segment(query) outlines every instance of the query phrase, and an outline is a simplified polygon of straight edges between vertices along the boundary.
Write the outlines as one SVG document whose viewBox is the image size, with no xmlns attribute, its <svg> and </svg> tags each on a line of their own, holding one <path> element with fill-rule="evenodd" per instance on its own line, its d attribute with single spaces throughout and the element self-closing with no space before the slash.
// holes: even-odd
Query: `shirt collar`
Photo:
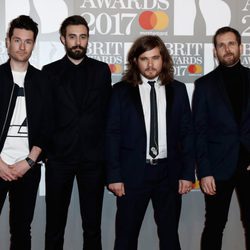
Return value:
<svg viewBox="0 0 250 250">
<path fill-rule="evenodd" d="M 161 85 L 160 84 L 159 76 L 156 77 L 152 79 L 148 79 L 142 75 L 141 76 L 142 82 L 143 84 L 147 84 L 148 86 L 148 81 L 155 81 L 157 85 Z"/>
</svg>

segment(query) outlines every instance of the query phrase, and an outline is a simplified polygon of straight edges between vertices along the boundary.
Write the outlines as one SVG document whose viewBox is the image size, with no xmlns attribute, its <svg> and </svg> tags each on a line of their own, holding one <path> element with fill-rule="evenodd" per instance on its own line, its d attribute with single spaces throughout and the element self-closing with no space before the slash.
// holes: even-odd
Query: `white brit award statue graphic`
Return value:
<svg viewBox="0 0 250 250">
<path fill-rule="evenodd" d="M 231 20 L 231 11 L 229 5 L 225 1 L 221 0 L 174 0 L 174 35 L 179 36 L 177 35 L 186 36 L 194 36 L 194 31 L 195 23 L 202 21 L 195 16 L 201 13 L 203 19 L 205 23 L 205 35 L 209 36 L 214 34 L 215 31 L 220 27 L 229 25 Z"/>
</svg>

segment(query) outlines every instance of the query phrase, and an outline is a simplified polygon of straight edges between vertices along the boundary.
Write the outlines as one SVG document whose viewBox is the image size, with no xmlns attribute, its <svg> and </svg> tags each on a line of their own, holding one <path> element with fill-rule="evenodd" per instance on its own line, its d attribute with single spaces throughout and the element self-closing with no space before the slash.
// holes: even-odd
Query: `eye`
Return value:
<svg viewBox="0 0 250 250">
<path fill-rule="evenodd" d="M 31 40 L 26 40 L 25 43 L 29 45 L 32 45 L 33 43 L 33 41 Z"/>
<path fill-rule="evenodd" d="M 14 41 L 15 43 L 19 43 L 20 41 L 20 39 L 16 39 L 18 38 L 14 39 Z"/>
<path fill-rule="evenodd" d="M 87 39 L 87 35 L 83 34 L 85 35 L 82 35 L 79 37 L 83 40 Z"/>
<path fill-rule="evenodd" d="M 159 60 L 160 58 L 160 56 L 155 56 L 151 59 L 155 60 Z"/>
<path fill-rule="evenodd" d="M 231 41 L 230 43 L 229 41 L 229 46 L 236 46 L 237 44 L 237 42 L 235 41 Z"/>
<path fill-rule="evenodd" d="M 220 49 L 224 47 L 224 44 L 220 43 L 218 45 L 217 43 L 217 48 Z"/>
</svg>

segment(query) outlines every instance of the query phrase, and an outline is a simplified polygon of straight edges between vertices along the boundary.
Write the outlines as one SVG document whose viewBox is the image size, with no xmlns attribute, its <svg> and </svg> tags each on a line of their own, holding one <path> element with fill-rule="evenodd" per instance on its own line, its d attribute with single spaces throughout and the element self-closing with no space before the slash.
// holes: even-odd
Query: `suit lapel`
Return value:
<svg viewBox="0 0 250 250">
<path fill-rule="evenodd" d="M 167 136 L 166 140 L 168 141 L 169 137 L 169 133 L 171 133 L 170 128 L 171 117 L 173 106 L 174 94 L 173 87 L 172 83 L 170 83 L 165 85 L 166 102 L 166 126 L 167 130 L 166 135 Z"/>
<path fill-rule="evenodd" d="M 131 85 L 131 96 L 134 103 L 136 109 L 139 115 L 139 116 L 143 121 L 145 125 L 144 119 L 144 115 L 143 110 L 142 103 L 139 90 L 139 86 L 132 87 Z"/>
<path fill-rule="evenodd" d="M 166 118 L 168 122 L 169 119 L 171 114 L 173 102 L 174 95 L 173 92 L 173 88 L 172 83 L 167 84 L 165 85 L 166 101 L 166 107 L 167 105 L 166 112 Z"/>
</svg>

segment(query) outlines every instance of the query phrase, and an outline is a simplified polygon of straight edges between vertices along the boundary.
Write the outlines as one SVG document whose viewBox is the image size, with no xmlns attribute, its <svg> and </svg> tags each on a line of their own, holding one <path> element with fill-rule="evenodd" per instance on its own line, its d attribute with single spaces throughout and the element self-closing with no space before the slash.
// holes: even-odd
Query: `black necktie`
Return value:
<svg viewBox="0 0 250 250">
<path fill-rule="evenodd" d="M 150 96 L 150 110 L 151 114 L 150 121 L 150 134 L 149 151 L 149 155 L 153 158 L 155 158 L 158 154 L 158 124 L 157 109 L 156 94 L 154 85 L 155 81 L 148 81 L 151 87 Z"/>
</svg>

